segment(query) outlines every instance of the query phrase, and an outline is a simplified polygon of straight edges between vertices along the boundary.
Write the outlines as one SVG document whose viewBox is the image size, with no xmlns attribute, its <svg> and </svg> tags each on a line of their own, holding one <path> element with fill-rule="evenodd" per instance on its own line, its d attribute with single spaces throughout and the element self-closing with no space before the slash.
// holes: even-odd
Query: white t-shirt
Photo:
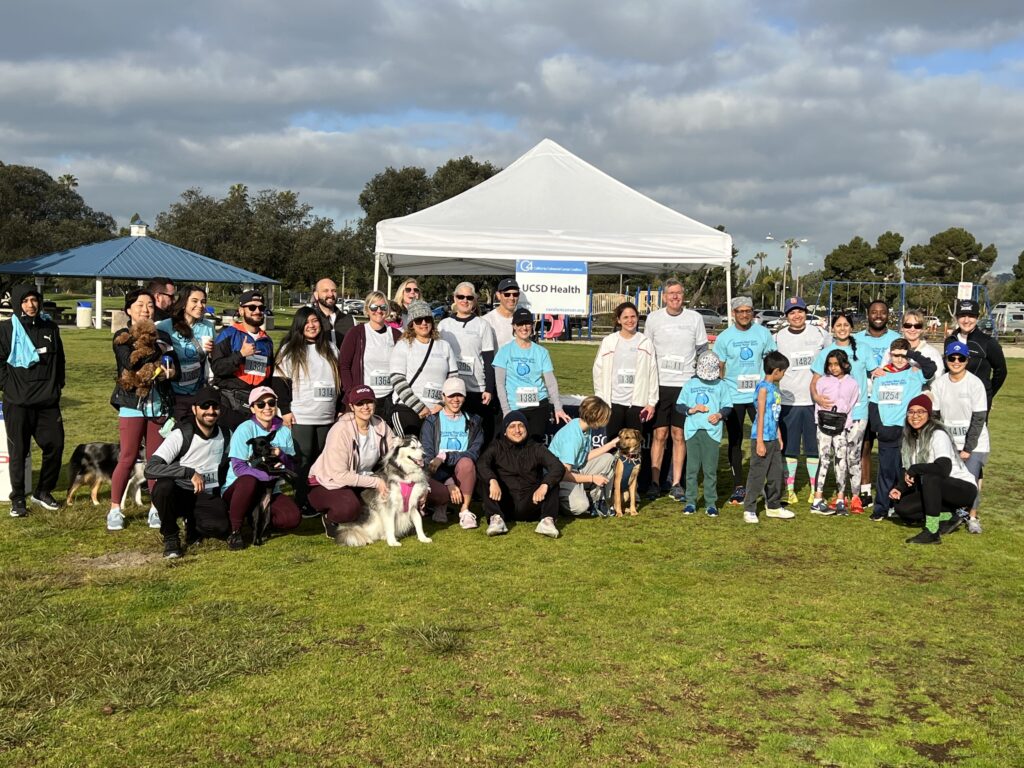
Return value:
<svg viewBox="0 0 1024 768">
<path fill-rule="evenodd" d="M 818 354 L 832 342 L 831 336 L 821 328 L 807 324 L 801 333 L 793 333 L 788 326 L 775 333 L 775 339 L 778 351 L 788 358 L 789 366 L 779 385 L 783 406 L 808 406 L 813 404 L 809 389 L 812 376 L 811 366 Z"/>
<path fill-rule="evenodd" d="M 377 332 L 367 324 L 365 328 L 365 343 L 363 359 L 363 372 L 364 384 L 372 388 L 376 397 L 383 397 L 389 395 L 393 389 L 390 380 L 390 361 L 395 342 L 390 328 L 385 326 L 382 332 Z"/>
<path fill-rule="evenodd" d="M 359 464 L 357 471 L 361 474 L 371 474 L 373 470 L 380 458 L 378 441 L 379 437 L 372 428 L 369 428 L 365 436 L 357 431 L 358 438 Z"/>
<path fill-rule="evenodd" d="M 984 386 L 980 378 L 967 371 L 959 382 L 954 382 L 946 372 L 938 376 L 932 381 L 931 390 L 935 409 L 941 412 L 941 419 L 951 434 L 958 450 L 963 450 L 967 431 L 973 412 L 987 412 L 987 398 Z M 982 430 L 974 450 L 980 453 L 988 453 L 990 449 L 989 431 L 985 425 Z"/>
<path fill-rule="evenodd" d="M 931 440 L 929 462 L 933 462 L 942 456 L 948 458 L 952 461 L 951 477 L 967 482 L 976 487 L 978 482 L 967 469 L 945 431 L 937 429 L 933 432 Z"/>
<path fill-rule="evenodd" d="M 414 340 L 410 343 L 403 340 L 397 342 L 392 352 L 389 372 L 404 374 L 407 380 L 411 380 L 420 367 L 429 348 L 430 355 L 415 381 L 410 386 L 417 398 L 426 405 L 431 406 L 441 404 L 442 400 L 441 388 L 449 375 L 455 375 L 458 369 L 455 357 L 449 344 L 442 339 L 437 339 L 432 345 Z"/>
<path fill-rule="evenodd" d="M 276 370 L 278 375 L 291 381 L 292 389 L 292 413 L 298 425 L 324 425 L 334 423 L 336 415 L 337 391 L 333 361 L 327 360 L 317 353 L 315 345 L 306 344 L 306 372 L 292 370 L 288 360 L 281 360 Z"/>
<path fill-rule="evenodd" d="M 709 343 L 701 314 L 684 308 L 678 315 L 671 315 L 665 307 L 650 314 L 645 322 L 644 335 L 652 340 L 658 363 L 659 386 L 680 387 L 694 375 L 696 355 Z"/>
<path fill-rule="evenodd" d="M 474 317 L 465 322 L 453 317 L 443 319 L 438 326 L 440 335 L 451 347 L 456 359 L 460 376 L 466 384 L 468 391 L 482 393 L 486 390 L 484 364 L 482 352 L 495 352 L 496 348 L 494 329 L 480 317 Z"/>
<path fill-rule="evenodd" d="M 612 361 L 611 394 L 612 404 L 631 406 L 633 401 L 633 392 L 635 384 L 637 355 L 640 341 L 644 338 L 643 334 L 636 333 L 628 340 L 620 336 L 615 348 Z"/>
<path fill-rule="evenodd" d="M 215 493 L 219 486 L 218 470 L 224 453 L 224 430 L 218 427 L 217 434 L 206 440 L 196 428 L 191 443 L 187 452 L 178 459 L 178 455 L 184 443 L 184 437 L 180 429 L 173 429 L 153 455 L 163 459 L 167 464 L 172 464 L 177 460 L 180 466 L 190 469 L 203 476 L 206 492 Z M 192 489 L 191 477 L 183 479 L 176 479 L 175 483 L 180 487 Z"/>
<path fill-rule="evenodd" d="M 513 340 L 512 316 L 505 317 L 501 314 L 499 309 L 496 308 L 484 315 L 482 319 L 489 324 L 494 332 L 495 340 L 495 349 L 499 349 Z"/>
</svg>

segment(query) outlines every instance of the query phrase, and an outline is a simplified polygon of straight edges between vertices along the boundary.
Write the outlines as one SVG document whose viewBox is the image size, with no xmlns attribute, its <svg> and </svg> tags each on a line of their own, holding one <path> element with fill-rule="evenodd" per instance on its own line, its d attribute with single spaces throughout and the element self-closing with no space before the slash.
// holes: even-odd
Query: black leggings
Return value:
<svg viewBox="0 0 1024 768">
<path fill-rule="evenodd" d="M 407 406 L 403 404 L 394 404 L 390 418 L 391 425 L 397 434 L 406 436 L 419 437 L 424 419 L 421 419 L 417 413 Z"/>
<path fill-rule="evenodd" d="M 748 413 L 752 424 L 756 424 L 757 412 L 755 403 L 742 403 L 740 404 L 733 404 L 730 412 L 725 421 L 728 440 L 728 458 L 732 474 L 734 487 L 742 485 L 744 476 L 742 469 L 742 449 L 745 441 L 750 439 L 744 428 Z"/>
<path fill-rule="evenodd" d="M 642 431 L 643 425 L 640 419 L 640 414 L 643 408 L 639 406 L 629 406 L 618 404 L 612 404 L 610 418 L 606 430 L 606 439 L 610 440 L 615 438 L 623 428 L 630 428 Z"/>
<path fill-rule="evenodd" d="M 546 443 L 546 437 L 547 429 L 551 416 L 551 407 L 548 399 L 544 399 L 535 407 L 519 409 L 526 419 L 528 435 L 533 440 L 540 443 Z"/>
<path fill-rule="evenodd" d="M 909 524 L 922 524 L 926 516 L 937 516 L 946 511 L 954 511 L 959 508 L 968 508 L 973 504 L 977 491 L 976 487 L 968 482 L 951 477 L 933 474 L 915 475 L 915 483 L 902 495 L 895 508 L 896 514 Z"/>
</svg>

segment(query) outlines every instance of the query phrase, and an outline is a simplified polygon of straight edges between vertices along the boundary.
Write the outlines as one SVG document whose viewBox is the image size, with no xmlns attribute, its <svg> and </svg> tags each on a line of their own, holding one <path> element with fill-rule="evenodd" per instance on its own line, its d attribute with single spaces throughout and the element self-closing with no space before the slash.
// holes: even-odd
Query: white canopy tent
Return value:
<svg viewBox="0 0 1024 768">
<path fill-rule="evenodd" d="M 407 216 L 379 221 L 377 228 L 374 284 L 376 289 L 381 265 L 390 279 L 392 275 L 468 274 L 513 274 L 517 258 L 586 260 L 589 272 L 603 274 L 691 271 L 708 266 L 726 268 L 727 297 L 731 300 L 731 236 L 678 213 L 619 182 L 547 138 L 500 173 L 453 198 Z"/>
</svg>

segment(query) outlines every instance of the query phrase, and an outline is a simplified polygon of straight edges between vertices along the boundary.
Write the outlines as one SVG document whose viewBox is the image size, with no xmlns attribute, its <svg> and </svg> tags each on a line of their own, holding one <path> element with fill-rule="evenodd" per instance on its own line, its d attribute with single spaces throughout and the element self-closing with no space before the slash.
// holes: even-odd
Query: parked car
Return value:
<svg viewBox="0 0 1024 768">
<path fill-rule="evenodd" d="M 768 309 L 755 310 L 754 321 L 764 326 L 771 330 L 775 330 L 784 321 L 785 317 L 784 313 L 780 310 Z"/>
<path fill-rule="evenodd" d="M 349 314 L 363 314 L 365 310 L 365 301 L 362 299 L 345 299 L 342 306 L 342 311 Z"/>
<path fill-rule="evenodd" d="M 701 315 L 705 326 L 705 330 L 716 328 L 726 324 L 727 320 L 714 310 L 706 308 L 694 308 L 694 311 Z"/>
<path fill-rule="evenodd" d="M 436 322 L 449 316 L 449 306 L 447 302 L 438 300 L 430 303 L 430 306 Z"/>
</svg>

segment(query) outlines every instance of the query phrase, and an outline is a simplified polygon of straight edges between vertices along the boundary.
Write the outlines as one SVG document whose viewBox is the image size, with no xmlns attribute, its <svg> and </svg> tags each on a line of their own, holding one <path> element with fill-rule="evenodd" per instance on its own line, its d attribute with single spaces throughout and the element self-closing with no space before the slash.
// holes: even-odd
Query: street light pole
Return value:
<svg viewBox="0 0 1024 768">
<path fill-rule="evenodd" d="M 947 260 L 953 261 L 959 264 L 961 268 L 960 281 L 961 283 L 964 282 L 964 269 L 966 264 L 972 262 L 976 263 L 980 260 L 976 256 L 969 259 L 963 260 L 957 259 L 952 256 L 947 256 Z"/>
<path fill-rule="evenodd" d="M 783 302 L 785 302 L 786 292 L 787 278 L 791 268 L 793 250 L 800 247 L 800 244 L 808 242 L 807 238 L 787 238 L 780 243 L 780 247 L 786 249 L 786 257 L 782 279 L 782 289 L 780 298 L 779 309 L 784 310 Z M 766 236 L 766 240 L 774 241 L 778 240 L 770 233 Z"/>
</svg>

